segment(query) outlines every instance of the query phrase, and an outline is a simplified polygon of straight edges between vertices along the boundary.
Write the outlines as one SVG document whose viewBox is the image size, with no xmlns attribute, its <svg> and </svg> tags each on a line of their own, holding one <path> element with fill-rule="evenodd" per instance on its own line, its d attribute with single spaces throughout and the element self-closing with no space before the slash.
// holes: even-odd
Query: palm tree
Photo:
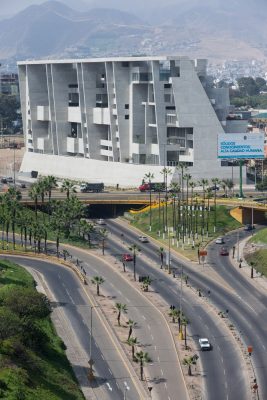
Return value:
<svg viewBox="0 0 267 400">
<path fill-rule="evenodd" d="M 220 182 L 221 181 L 217 178 L 212 178 L 211 180 L 214 186 L 215 186 L 214 195 L 214 232 L 216 232 L 217 216 L 217 212 L 216 208 L 217 202 L 216 204 L 217 195 L 217 191 L 218 185 Z"/>
<path fill-rule="evenodd" d="M 185 174 L 184 177 L 183 177 L 186 182 L 186 212 L 185 229 L 186 227 L 185 231 L 189 231 L 188 227 L 189 223 L 188 224 L 189 220 L 188 204 L 189 194 L 189 184 L 192 177 L 190 174 Z"/>
<path fill-rule="evenodd" d="M 172 174 L 172 170 L 169 168 L 164 167 L 162 171 L 160 172 L 162 173 L 164 177 L 165 195 L 165 222 L 163 217 L 163 223 L 164 227 L 163 231 L 165 232 L 167 231 L 168 221 L 167 211 L 168 195 L 168 175 Z"/>
<path fill-rule="evenodd" d="M 143 371 L 144 365 L 145 363 L 150 361 L 150 358 L 147 352 L 139 351 L 141 352 L 137 352 L 135 356 L 137 360 L 140 364 L 140 375 L 142 382 L 143 380 Z"/>
<path fill-rule="evenodd" d="M 148 276 L 147 276 L 143 279 L 142 284 L 142 289 L 146 292 L 148 292 L 149 285 L 151 285 L 152 281 L 152 279 Z"/>
<path fill-rule="evenodd" d="M 95 276 L 91 279 L 91 283 L 95 285 L 96 285 L 97 289 L 97 296 L 101 295 L 100 294 L 100 285 L 104 283 L 106 281 L 100 276 Z"/>
<path fill-rule="evenodd" d="M 38 200 L 41 194 L 40 191 L 40 184 L 39 186 L 38 182 L 34 182 L 36 183 L 33 183 L 29 191 L 29 197 L 34 201 L 35 213 L 35 218 L 37 221 L 37 212 Z"/>
<path fill-rule="evenodd" d="M 202 240 L 203 241 L 204 232 L 205 214 L 205 200 L 206 186 L 208 185 L 208 181 L 207 179 L 203 179 L 199 182 L 202 187 L 203 191 L 202 209 L 202 224 L 201 228 Z"/>
<path fill-rule="evenodd" d="M 57 180 L 55 176 L 50 175 L 45 177 L 44 178 L 44 183 L 46 190 L 48 193 L 48 197 L 49 203 L 48 208 L 49 216 L 51 213 L 51 204 L 52 190 L 57 187 Z"/>
<path fill-rule="evenodd" d="M 132 334 L 133 330 L 133 327 L 134 329 L 137 325 L 137 323 L 130 319 L 125 323 L 128 325 L 129 329 L 127 341 L 129 340 Z"/>
<path fill-rule="evenodd" d="M 134 361 L 136 359 L 135 356 L 135 347 L 138 343 L 138 341 L 136 337 L 135 338 L 131 337 L 127 342 L 131 347 L 132 351 L 132 360 Z"/>
<path fill-rule="evenodd" d="M 13 249 L 15 249 L 15 232 L 16 218 L 17 212 L 19 205 L 19 201 L 20 201 L 22 197 L 21 192 L 14 187 L 10 187 L 5 195 L 6 201 L 7 204 L 10 209 L 11 221 L 12 228 L 13 242 Z"/>
<path fill-rule="evenodd" d="M 172 322 L 175 323 L 175 319 L 178 318 L 179 313 L 179 309 L 178 311 L 175 307 L 173 310 L 172 308 L 169 312 L 169 316 L 172 318 Z"/>
<path fill-rule="evenodd" d="M 194 193 L 194 189 L 197 185 L 194 181 L 190 181 L 189 184 L 189 185 L 191 189 L 191 196 L 190 213 L 190 231 L 192 235 L 193 239 L 193 245 L 194 247 L 194 242 L 195 238 L 193 226 L 193 203 Z"/>
<path fill-rule="evenodd" d="M 207 196 L 206 195 L 207 199 L 207 215 L 206 226 L 207 238 L 209 234 L 209 227 L 210 211 L 210 200 L 212 197 L 212 192 L 211 188 L 209 188 L 206 190 Z"/>
<path fill-rule="evenodd" d="M 164 256 L 164 248 L 162 247 L 160 247 L 158 251 L 160 258 L 160 266 L 161 270 L 163 268 Z"/>
<path fill-rule="evenodd" d="M 102 253 L 103 257 L 105 253 L 105 240 L 106 240 L 108 236 L 108 232 L 107 229 L 100 229 L 99 231 L 100 239 L 102 242 Z"/>
<path fill-rule="evenodd" d="M 87 235 L 89 248 L 91 245 L 91 235 L 95 230 L 95 228 L 93 224 L 91 223 L 89 223 L 85 220 L 83 219 L 79 221 L 79 226 L 80 232 L 82 235 L 84 241 L 85 239 L 85 235 Z"/>
<path fill-rule="evenodd" d="M 191 356 L 189 357 L 184 358 L 182 362 L 184 366 L 185 365 L 188 366 L 188 375 L 191 376 L 192 376 L 192 371 L 191 367 L 194 363 L 195 365 L 195 358 Z"/>
<path fill-rule="evenodd" d="M 152 206 L 151 195 L 152 189 L 151 184 L 151 180 L 154 179 L 154 174 L 149 172 L 150 173 L 145 174 L 144 179 L 148 179 L 149 185 L 149 197 L 150 213 L 150 219 L 149 217 L 150 223 L 150 227 L 149 229 L 151 232 L 152 228 L 152 213 L 151 204 Z"/>
<path fill-rule="evenodd" d="M 118 311 L 117 319 L 119 327 L 120 325 L 121 327 L 120 322 L 121 314 L 122 312 L 127 313 L 127 305 L 125 304 L 120 303 L 116 303 L 116 305 L 115 306 Z"/>
<path fill-rule="evenodd" d="M 187 326 L 189 322 L 187 318 L 184 316 L 182 316 L 181 325 L 184 326 L 184 339 L 185 349 L 187 349 Z"/>
<path fill-rule="evenodd" d="M 137 252 L 140 252 L 140 250 L 136 244 L 132 244 L 130 248 L 129 246 L 129 250 L 132 251 L 133 257 L 133 265 L 134 279 L 136 282 L 136 256 Z"/>
<path fill-rule="evenodd" d="M 74 182 L 73 181 L 68 179 L 64 179 L 62 185 L 61 190 L 60 188 L 61 192 L 66 192 L 67 199 L 69 199 L 70 195 L 70 192 L 75 193 L 76 193 L 76 190 L 74 186 Z"/>
</svg>

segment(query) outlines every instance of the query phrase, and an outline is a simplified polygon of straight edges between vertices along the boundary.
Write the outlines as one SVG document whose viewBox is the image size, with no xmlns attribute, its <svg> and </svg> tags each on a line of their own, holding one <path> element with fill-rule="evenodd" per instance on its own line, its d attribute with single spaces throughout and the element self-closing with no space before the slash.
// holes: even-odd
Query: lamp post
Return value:
<svg viewBox="0 0 267 400">
<path fill-rule="evenodd" d="M 181 272 L 180 285 L 180 289 L 179 306 L 179 312 L 180 324 L 179 337 L 182 341 L 183 338 L 182 327 L 181 321 L 182 317 L 182 299 L 183 283 L 183 266 L 181 266 Z"/>
</svg>

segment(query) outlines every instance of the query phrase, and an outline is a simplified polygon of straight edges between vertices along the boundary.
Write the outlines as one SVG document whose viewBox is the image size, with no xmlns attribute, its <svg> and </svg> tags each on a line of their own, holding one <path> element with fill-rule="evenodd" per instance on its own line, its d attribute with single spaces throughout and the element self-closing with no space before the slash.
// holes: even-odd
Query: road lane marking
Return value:
<svg viewBox="0 0 267 400">
<path fill-rule="evenodd" d="M 112 391 L 113 390 L 110 384 L 108 382 L 106 383 L 107 385 L 109 390 Z"/>
<path fill-rule="evenodd" d="M 143 314 L 142 318 L 145 320 L 146 320 L 146 318 Z"/>
<path fill-rule="evenodd" d="M 148 329 L 150 330 L 151 329 L 149 324 L 148 326 L 147 324 Z"/>
<path fill-rule="evenodd" d="M 152 334 L 151 337 L 153 341 L 154 339 L 153 335 Z"/>
<path fill-rule="evenodd" d="M 161 371 L 162 377 L 164 375 L 163 372 L 162 368 Z"/>
<path fill-rule="evenodd" d="M 112 376 L 112 372 L 110 368 L 108 368 L 109 371 Z"/>
<path fill-rule="evenodd" d="M 166 382 L 164 384 L 167 391 L 167 386 Z"/>
<path fill-rule="evenodd" d="M 124 380 L 124 384 L 127 390 L 130 390 L 130 387 L 129 387 L 127 382 L 125 381 Z"/>
</svg>

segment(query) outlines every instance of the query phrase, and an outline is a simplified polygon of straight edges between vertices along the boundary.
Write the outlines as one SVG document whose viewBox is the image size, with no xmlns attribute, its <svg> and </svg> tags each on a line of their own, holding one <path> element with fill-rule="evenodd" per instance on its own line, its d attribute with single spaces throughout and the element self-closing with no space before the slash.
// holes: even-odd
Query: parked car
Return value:
<svg viewBox="0 0 267 400">
<path fill-rule="evenodd" d="M 211 345 L 208 339 L 206 338 L 200 338 L 199 341 L 200 349 L 203 351 L 207 350 L 211 350 Z"/>
<path fill-rule="evenodd" d="M 222 237 L 218 237 L 215 242 L 217 244 L 224 244 L 225 242 L 224 243 L 224 238 Z"/>
<path fill-rule="evenodd" d="M 145 236 L 140 236 L 139 235 L 138 240 L 143 243 L 147 243 L 148 242 L 148 238 Z"/>
<path fill-rule="evenodd" d="M 251 224 L 247 224 L 246 226 L 245 224 L 244 230 L 246 231 L 250 231 L 256 228 L 255 227 L 255 226 Z"/>
<path fill-rule="evenodd" d="M 217 191 L 221 188 L 217 185 L 216 185 L 209 187 L 210 190 L 215 191 L 216 190 Z"/>
<path fill-rule="evenodd" d="M 227 247 L 222 247 L 220 251 L 220 255 L 224 256 L 228 256 L 229 255 L 229 251 Z"/>
<path fill-rule="evenodd" d="M 133 256 L 131 254 L 125 253 L 127 254 L 122 254 L 122 261 L 127 262 L 133 261 Z"/>
<path fill-rule="evenodd" d="M 100 218 L 96 221 L 98 225 L 105 225 L 105 220 L 101 218 Z"/>
<path fill-rule="evenodd" d="M 6 184 L 8 183 L 6 182 L 8 182 L 6 177 L 2 177 L 4 178 L 1 178 L 1 183 Z"/>
<path fill-rule="evenodd" d="M 6 179 L 8 183 L 13 183 L 13 178 L 11 177 L 7 177 Z"/>
</svg>

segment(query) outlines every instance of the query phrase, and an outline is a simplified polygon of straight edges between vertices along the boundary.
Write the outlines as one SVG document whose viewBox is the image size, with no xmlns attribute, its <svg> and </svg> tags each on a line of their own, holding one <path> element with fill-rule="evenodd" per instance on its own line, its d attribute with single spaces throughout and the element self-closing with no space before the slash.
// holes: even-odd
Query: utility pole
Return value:
<svg viewBox="0 0 267 400">
<path fill-rule="evenodd" d="M 93 330 L 92 332 L 93 326 L 93 310 L 94 306 L 91 306 L 90 319 L 90 336 L 89 353 L 89 363 L 88 361 L 89 367 L 88 378 L 90 382 L 94 380 L 95 378 L 93 368 L 94 362 L 92 358 L 92 342 Z"/>
</svg>

